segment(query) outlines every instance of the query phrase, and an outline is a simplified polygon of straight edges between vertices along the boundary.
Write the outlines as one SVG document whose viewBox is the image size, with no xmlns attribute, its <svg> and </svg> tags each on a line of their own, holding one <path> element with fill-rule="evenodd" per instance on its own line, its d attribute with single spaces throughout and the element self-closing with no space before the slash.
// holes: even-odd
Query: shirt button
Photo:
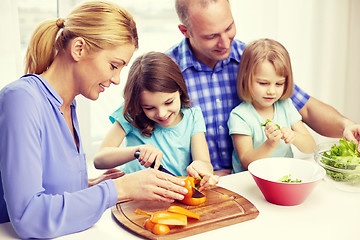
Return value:
<svg viewBox="0 0 360 240">
<path fill-rule="evenodd" d="M 226 156 L 226 152 L 222 152 L 222 155 L 225 156 Z"/>
<path fill-rule="evenodd" d="M 221 103 L 221 100 L 217 98 L 216 101 L 217 103 Z"/>
<path fill-rule="evenodd" d="M 224 128 L 221 124 L 219 127 L 220 130 L 223 130 Z"/>
</svg>

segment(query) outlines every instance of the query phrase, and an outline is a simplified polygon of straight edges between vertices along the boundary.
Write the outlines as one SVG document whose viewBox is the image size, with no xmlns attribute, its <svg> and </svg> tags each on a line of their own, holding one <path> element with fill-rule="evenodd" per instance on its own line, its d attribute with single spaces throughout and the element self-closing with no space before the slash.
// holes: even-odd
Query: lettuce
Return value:
<svg viewBox="0 0 360 240">
<path fill-rule="evenodd" d="M 260 125 L 265 127 L 267 123 L 272 122 L 270 119 L 266 119 L 266 122 L 264 123 L 260 123 L 262 124 Z M 280 128 L 280 127 L 277 123 L 276 125 L 279 130 Z"/>
<path fill-rule="evenodd" d="M 343 138 L 341 138 L 338 145 L 334 144 L 328 152 L 324 152 L 322 156 L 321 162 L 328 166 L 335 168 L 342 169 L 350 171 L 360 172 L 360 155 L 357 149 L 357 145 L 352 142 L 353 141 L 348 141 Z M 347 182 L 353 184 L 360 183 L 360 174 L 356 173 L 346 172 L 340 172 L 329 169 L 326 168 L 327 174 L 336 181 L 342 181 Z"/>
<path fill-rule="evenodd" d="M 290 178 L 291 176 L 291 174 L 287 175 L 286 175 L 281 178 L 277 180 L 278 182 L 291 183 L 301 183 L 302 181 L 303 180 L 296 179 L 294 180 Z"/>
</svg>

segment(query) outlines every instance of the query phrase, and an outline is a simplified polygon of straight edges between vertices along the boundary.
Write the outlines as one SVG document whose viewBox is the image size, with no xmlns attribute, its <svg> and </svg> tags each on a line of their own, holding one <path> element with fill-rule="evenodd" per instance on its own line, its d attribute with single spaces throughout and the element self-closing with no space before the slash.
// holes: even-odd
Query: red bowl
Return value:
<svg viewBox="0 0 360 240">
<path fill-rule="evenodd" d="M 256 160 L 249 165 L 248 169 L 253 178 L 267 201 L 274 204 L 286 206 L 291 206 L 298 205 L 304 202 L 305 200 L 320 180 L 323 179 L 326 173 L 324 169 L 315 163 L 310 161 L 292 158 L 266 158 L 264 159 Z M 297 179 L 302 181 L 299 183 L 293 183 L 279 182 L 278 180 L 284 176 L 290 174 L 291 179 Z"/>
</svg>

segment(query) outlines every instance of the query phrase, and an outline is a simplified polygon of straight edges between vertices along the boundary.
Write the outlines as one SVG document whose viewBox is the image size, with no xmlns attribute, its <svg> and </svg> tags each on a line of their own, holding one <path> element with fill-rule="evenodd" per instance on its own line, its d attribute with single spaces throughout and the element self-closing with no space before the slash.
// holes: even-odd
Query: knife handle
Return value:
<svg viewBox="0 0 360 240">
<path fill-rule="evenodd" d="M 134 153 L 134 156 L 137 160 L 140 156 L 140 153 L 141 152 L 137 151 Z M 152 168 L 154 168 L 155 164 L 155 160 L 150 166 Z M 160 164 L 159 170 L 161 170 L 162 166 Z"/>
<path fill-rule="evenodd" d="M 163 171 L 163 167 L 160 163 L 160 165 L 158 169 L 159 171 Z M 156 167 L 155 166 L 155 161 L 149 166 L 152 168 Z M 167 172 L 167 171 L 166 170 L 166 172 Z"/>
<path fill-rule="evenodd" d="M 134 156 L 137 160 L 140 156 L 140 153 L 141 152 L 137 151 L 134 153 Z M 155 161 L 149 166 L 152 168 L 156 167 L 155 166 Z M 163 171 L 163 167 L 161 164 L 158 169 L 159 171 Z M 168 173 L 170 172 L 166 171 L 164 171 Z M 169 173 L 172 175 L 173 175 L 175 174 Z"/>
</svg>

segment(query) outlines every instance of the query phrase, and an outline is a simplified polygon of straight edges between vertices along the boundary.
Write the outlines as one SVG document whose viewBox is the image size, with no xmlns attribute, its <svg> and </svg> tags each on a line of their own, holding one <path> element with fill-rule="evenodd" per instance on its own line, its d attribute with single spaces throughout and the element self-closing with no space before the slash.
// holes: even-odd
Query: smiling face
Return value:
<svg viewBox="0 0 360 240">
<path fill-rule="evenodd" d="M 140 99 L 142 108 L 146 116 L 160 126 L 169 128 L 177 125 L 181 121 L 182 117 L 180 109 L 181 109 L 181 103 L 179 90 L 173 93 L 159 92 L 152 92 L 145 90 L 141 94 Z"/>
<path fill-rule="evenodd" d="M 203 7 L 199 4 L 195 4 L 189 8 L 189 19 L 191 23 L 191 26 L 186 32 L 182 31 L 185 36 L 189 38 L 190 44 L 195 57 L 202 62 L 212 68 L 214 67 L 217 61 L 226 59 L 229 55 L 231 45 L 236 33 L 236 29 L 230 7 L 228 1 L 224 0 L 209 3 L 208 7 Z"/>
<path fill-rule="evenodd" d="M 274 103 L 283 95 L 286 81 L 286 78 L 278 75 L 276 72 L 274 67 L 269 61 L 265 60 L 257 65 L 254 76 L 251 83 L 252 91 L 252 103 L 255 109 L 259 110 L 268 108 L 272 108 Z"/>
<path fill-rule="evenodd" d="M 103 50 L 98 51 L 87 54 L 78 62 L 78 71 L 76 71 L 76 75 L 78 92 L 88 99 L 95 100 L 99 97 L 99 94 L 112 84 L 116 85 L 120 83 L 120 73 L 124 66 L 128 64 L 135 50 L 135 46 L 129 44 L 116 47 L 111 49 Z"/>
</svg>

